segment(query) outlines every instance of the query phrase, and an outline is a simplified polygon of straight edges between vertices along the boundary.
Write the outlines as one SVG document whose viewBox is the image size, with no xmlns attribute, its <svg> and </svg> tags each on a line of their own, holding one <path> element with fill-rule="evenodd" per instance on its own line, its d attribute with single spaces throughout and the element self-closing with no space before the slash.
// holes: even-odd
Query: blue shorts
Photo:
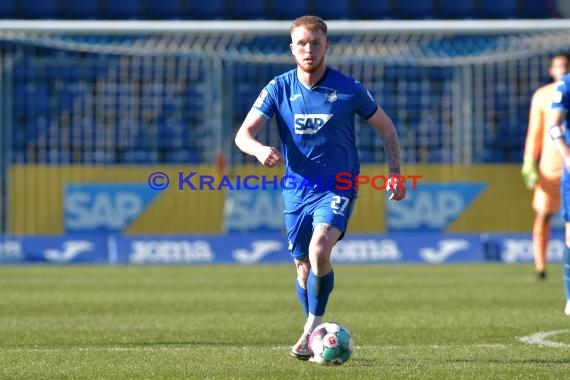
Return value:
<svg viewBox="0 0 570 380">
<path fill-rule="evenodd" d="M 318 194 L 320 195 L 302 203 L 297 203 L 285 200 L 285 210 L 284 214 L 289 246 L 289 252 L 293 258 L 299 260 L 308 256 L 308 251 L 313 232 L 314 226 L 321 223 L 332 225 L 341 231 L 340 241 L 344 235 L 357 197 L 357 192 L 350 192 L 335 190 L 334 189 Z"/>
</svg>

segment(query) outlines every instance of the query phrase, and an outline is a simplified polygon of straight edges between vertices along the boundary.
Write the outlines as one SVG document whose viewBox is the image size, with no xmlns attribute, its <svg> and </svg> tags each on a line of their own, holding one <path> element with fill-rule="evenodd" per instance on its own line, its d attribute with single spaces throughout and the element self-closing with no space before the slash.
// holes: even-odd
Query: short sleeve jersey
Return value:
<svg viewBox="0 0 570 380">
<path fill-rule="evenodd" d="M 570 114 L 568 111 L 570 108 L 570 74 L 566 74 L 561 80 L 557 82 L 557 86 L 552 100 L 551 109 L 557 109 L 565 111 L 566 115 L 564 123 L 565 129 L 565 137 L 566 143 L 570 145 Z"/>
<path fill-rule="evenodd" d="M 360 166 L 356 144 L 355 118 L 356 114 L 368 120 L 377 110 L 377 104 L 371 95 L 361 83 L 331 68 L 327 68 L 321 80 L 309 89 L 298 79 L 296 68 L 274 78 L 261 92 L 252 109 L 269 119 L 275 116 L 285 161 L 285 177 L 294 178 L 296 183 L 334 185 L 336 176 L 340 173 L 350 173 L 353 179 L 359 174 Z M 323 188 L 323 186 L 293 186 L 284 188 L 284 196 L 292 200 L 305 198 L 307 191 L 312 192 L 317 191 L 316 187 Z"/>
</svg>

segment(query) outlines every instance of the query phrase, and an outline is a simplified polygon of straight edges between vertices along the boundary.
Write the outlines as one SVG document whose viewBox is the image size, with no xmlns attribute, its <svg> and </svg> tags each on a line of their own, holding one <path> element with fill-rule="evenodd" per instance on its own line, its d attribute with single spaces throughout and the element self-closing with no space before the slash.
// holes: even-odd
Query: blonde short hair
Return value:
<svg viewBox="0 0 570 380">
<path fill-rule="evenodd" d="M 292 24 L 290 30 L 290 34 L 298 27 L 302 26 L 312 31 L 318 30 L 322 30 L 326 37 L 328 28 L 326 24 L 323 19 L 317 16 L 310 15 L 306 15 L 298 18 L 294 20 Z"/>
</svg>

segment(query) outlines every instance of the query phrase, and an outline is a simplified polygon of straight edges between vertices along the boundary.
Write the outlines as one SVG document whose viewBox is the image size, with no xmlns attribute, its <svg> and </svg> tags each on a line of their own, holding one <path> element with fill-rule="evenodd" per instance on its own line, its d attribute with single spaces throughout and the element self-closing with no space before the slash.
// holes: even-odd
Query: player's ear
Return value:
<svg viewBox="0 0 570 380">
<path fill-rule="evenodd" d="M 290 43 L 289 48 L 290 46 L 291 53 L 294 54 L 293 49 L 293 43 Z"/>
</svg>

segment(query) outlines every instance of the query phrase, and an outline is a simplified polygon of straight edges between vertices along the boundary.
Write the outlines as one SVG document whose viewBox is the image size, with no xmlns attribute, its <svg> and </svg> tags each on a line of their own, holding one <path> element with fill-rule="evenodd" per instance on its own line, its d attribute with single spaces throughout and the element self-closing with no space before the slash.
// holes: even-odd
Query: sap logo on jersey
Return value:
<svg viewBox="0 0 570 380">
<path fill-rule="evenodd" d="M 423 183 L 414 191 L 409 191 L 402 202 L 388 202 L 387 207 L 387 226 L 389 231 L 445 231 L 448 226 L 457 219 L 478 196 L 485 187 L 485 183 Z"/>
<path fill-rule="evenodd" d="M 315 134 L 319 130 L 329 121 L 333 114 L 294 114 L 295 132 L 297 134 Z"/>
<path fill-rule="evenodd" d="M 132 223 L 154 199 L 159 193 L 149 188 L 147 184 L 67 184 L 65 191 L 65 232 L 110 231 L 122 231 Z"/>
</svg>

